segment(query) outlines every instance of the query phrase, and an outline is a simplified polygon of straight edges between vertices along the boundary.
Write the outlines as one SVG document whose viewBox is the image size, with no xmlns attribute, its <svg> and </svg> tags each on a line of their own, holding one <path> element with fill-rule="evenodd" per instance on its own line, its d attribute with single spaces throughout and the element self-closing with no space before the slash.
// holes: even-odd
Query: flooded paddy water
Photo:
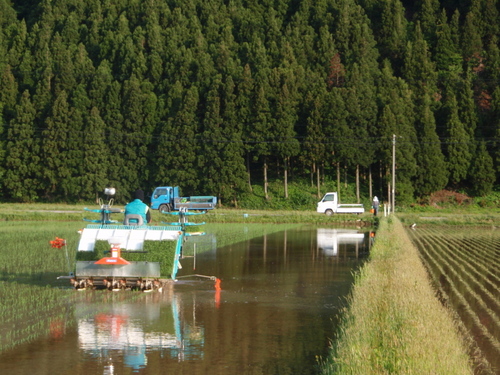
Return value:
<svg viewBox="0 0 500 375">
<path fill-rule="evenodd" d="M 29 374 L 211 374 L 314 374 L 318 372 L 318 359 L 327 355 L 329 343 L 333 338 L 338 324 L 338 313 L 343 306 L 353 281 L 353 272 L 359 268 L 369 253 L 369 233 L 346 229 L 318 228 L 305 226 L 218 248 L 214 237 L 210 235 L 186 250 L 177 282 L 166 285 L 161 293 L 86 291 L 68 293 L 66 312 L 52 323 L 48 332 L 43 337 L 0 353 L 0 373 L 12 375 Z M 220 278 L 220 288 L 216 288 L 214 279 L 199 275 Z"/>
</svg>

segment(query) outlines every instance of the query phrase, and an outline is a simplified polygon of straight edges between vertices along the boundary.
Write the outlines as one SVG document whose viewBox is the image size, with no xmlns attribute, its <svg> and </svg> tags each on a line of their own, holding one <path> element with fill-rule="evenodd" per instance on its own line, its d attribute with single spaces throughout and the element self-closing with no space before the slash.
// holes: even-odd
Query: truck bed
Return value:
<svg viewBox="0 0 500 375">
<path fill-rule="evenodd" d="M 180 197 L 174 199 L 174 209 L 178 210 L 181 208 L 185 208 L 189 210 L 210 210 L 215 208 L 217 202 L 217 198 L 213 196 L 192 196 L 190 197 Z"/>
<path fill-rule="evenodd" d="M 337 213 L 364 213 L 364 206 L 361 204 L 339 204 L 337 208 Z"/>
</svg>

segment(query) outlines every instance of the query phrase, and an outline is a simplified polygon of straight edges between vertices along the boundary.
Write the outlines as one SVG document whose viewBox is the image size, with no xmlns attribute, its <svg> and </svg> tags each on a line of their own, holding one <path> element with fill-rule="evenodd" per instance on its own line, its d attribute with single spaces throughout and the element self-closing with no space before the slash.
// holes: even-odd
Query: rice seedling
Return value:
<svg viewBox="0 0 500 375">
<path fill-rule="evenodd" d="M 0 250 L 0 298 L 3 302 L 0 306 L 0 350 L 5 350 L 24 342 L 29 341 L 50 330 L 50 322 L 66 312 L 67 306 L 68 290 L 54 288 L 56 277 L 69 271 L 64 252 L 60 249 L 55 249 L 51 247 L 48 241 L 54 238 L 55 234 L 67 236 L 69 243 L 75 246 L 78 235 L 76 223 L 54 223 L 41 225 L 30 222 L 2 222 L 0 226 L 0 235 L 2 239 L 2 246 Z"/>
<path fill-rule="evenodd" d="M 410 235 L 413 241 L 419 249 L 422 257 L 438 291 L 441 301 L 454 310 L 461 322 L 463 331 L 474 343 L 470 350 L 475 359 L 477 367 L 485 368 L 485 372 L 495 373 L 494 368 L 500 366 L 500 276 L 498 272 L 500 264 L 498 256 L 500 252 L 498 246 L 500 234 L 490 228 L 477 228 L 466 233 L 450 227 L 421 228 L 417 231 L 411 231 Z"/>
</svg>

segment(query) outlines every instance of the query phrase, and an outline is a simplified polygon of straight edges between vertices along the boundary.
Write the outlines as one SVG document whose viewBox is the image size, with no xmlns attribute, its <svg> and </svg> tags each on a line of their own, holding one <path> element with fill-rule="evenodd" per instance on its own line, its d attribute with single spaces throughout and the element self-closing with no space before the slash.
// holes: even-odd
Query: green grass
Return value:
<svg viewBox="0 0 500 375">
<path fill-rule="evenodd" d="M 467 349 L 450 314 L 435 297 L 435 292 L 430 284 L 427 273 L 419 257 L 418 251 L 412 244 L 399 220 L 395 217 L 382 220 L 369 261 L 357 274 L 349 304 L 342 316 L 343 322 L 330 357 L 323 364 L 323 374 L 472 374 L 472 366 L 467 353 Z"/>
<path fill-rule="evenodd" d="M 51 280 L 58 276 L 69 272 L 66 251 L 71 262 L 70 267 L 73 267 L 77 244 L 79 237 L 78 230 L 85 226 L 83 222 L 53 222 L 21 221 L 12 222 L 0 222 L 0 235 L 2 239 L 2 246 L 0 250 L 0 280 L 6 281 L 13 280 L 17 282 L 34 284 L 44 286 Z M 49 241 L 54 240 L 56 236 L 66 239 L 68 248 L 52 248 Z"/>
</svg>

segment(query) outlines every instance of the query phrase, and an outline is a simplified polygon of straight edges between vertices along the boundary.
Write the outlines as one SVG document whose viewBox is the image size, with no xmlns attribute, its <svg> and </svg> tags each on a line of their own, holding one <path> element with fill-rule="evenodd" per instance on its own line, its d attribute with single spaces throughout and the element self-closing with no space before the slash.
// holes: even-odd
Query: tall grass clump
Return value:
<svg viewBox="0 0 500 375">
<path fill-rule="evenodd" d="M 429 281 L 427 273 L 418 255 L 418 251 L 412 244 L 399 220 L 394 216 L 382 220 L 369 261 L 358 273 L 349 301 L 349 307 L 345 309 L 338 339 L 335 343 L 330 356 L 322 365 L 323 374 L 455 374 L 473 374 L 472 367 L 466 346 L 450 313 L 437 299 Z"/>
</svg>

